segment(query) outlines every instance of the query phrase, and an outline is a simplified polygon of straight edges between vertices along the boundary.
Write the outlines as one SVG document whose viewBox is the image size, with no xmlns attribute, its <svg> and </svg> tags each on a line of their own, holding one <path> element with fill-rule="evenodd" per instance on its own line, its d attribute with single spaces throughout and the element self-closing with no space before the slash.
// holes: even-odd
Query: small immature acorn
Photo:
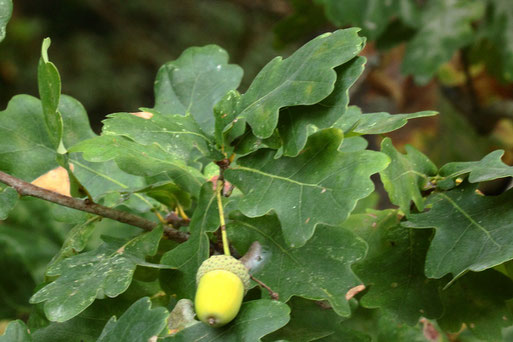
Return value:
<svg viewBox="0 0 513 342">
<path fill-rule="evenodd" d="M 231 256 L 225 255 L 214 255 L 202 263 L 198 270 L 196 275 L 197 289 L 195 299 L 195 306 L 196 314 L 201 321 L 213 327 L 219 327 L 225 325 L 235 318 L 239 311 L 242 303 L 242 300 L 250 285 L 250 276 L 247 268 L 238 260 Z"/>
</svg>

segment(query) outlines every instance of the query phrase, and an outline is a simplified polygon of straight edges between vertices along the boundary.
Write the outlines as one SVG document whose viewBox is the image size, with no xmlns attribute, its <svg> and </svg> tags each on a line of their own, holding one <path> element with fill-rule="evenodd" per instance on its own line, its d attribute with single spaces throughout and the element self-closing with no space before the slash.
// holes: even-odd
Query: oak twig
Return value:
<svg viewBox="0 0 513 342">
<path fill-rule="evenodd" d="M 268 291 L 270 295 L 273 300 L 279 300 L 279 294 L 275 292 L 267 285 L 253 276 L 254 275 L 250 275 L 251 279 L 257 283 L 258 285 L 262 287 Z"/>
<path fill-rule="evenodd" d="M 10 186 L 16 190 L 20 196 L 29 196 L 38 198 L 64 206 L 82 211 L 87 212 L 111 219 L 150 231 L 157 227 L 158 223 L 151 221 L 130 213 L 114 209 L 95 203 L 91 203 L 88 201 L 63 195 L 37 186 L 0 171 L 0 182 Z M 163 228 L 165 233 L 170 239 L 180 242 L 185 242 L 188 238 L 188 234 L 168 226 Z"/>
<path fill-rule="evenodd" d="M 177 214 L 177 213 L 173 211 L 167 214 L 164 219 L 165 219 L 166 223 L 171 225 L 175 228 L 179 228 L 183 226 L 188 226 L 190 223 L 190 219 L 184 219 Z"/>
</svg>

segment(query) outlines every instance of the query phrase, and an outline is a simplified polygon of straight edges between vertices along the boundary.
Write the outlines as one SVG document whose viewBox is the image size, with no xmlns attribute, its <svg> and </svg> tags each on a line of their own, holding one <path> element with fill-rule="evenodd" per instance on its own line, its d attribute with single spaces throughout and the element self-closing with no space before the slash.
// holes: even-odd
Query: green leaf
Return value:
<svg viewBox="0 0 513 342">
<path fill-rule="evenodd" d="M 11 99 L 6 110 L 0 113 L 0 170 L 27 181 L 31 181 L 51 170 L 56 168 L 60 165 L 56 162 L 57 155 L 47 131 L 41 103 L 38 99 L 27 95 L 19 95 Z M 143 179 L 123 172 L 112 162 L 99 164 L 86 162 L 77 154 L 71 154 L 69 160 L 74 168 L 73 173 L 96 199 L 107 192 L 128 187 L 127 183 L 134 187 L 143 185 Z M 61 96 L 58 110 L 62 115 L 64 126 L 63 142 L 67 147 L 83 140 L 96 136 L 90 128 L 87 113 L 79 102 L 68 96 Z M 27 161 L 30 161 L 30 167 L 27 167 Z"/>
<path fill-rule="evenodd" d="M 429 177 L 434 177 L 437 173 L 437 168 L 429 159 L 429 158 L 413 147 L 409 145 L 406 146 L 407 155 L 402 154 L 395 149 L 390 138 L 385 138 L 382 142 L 381 147 L 381 151 L 387 155 L 391 160 L 390 165 L 384 170 L 380 172 L 381 179 L 392 203 L 397 204 L 407 216 L 410 214 L 410 204 L 412 200 L 419 211 L 424 211 L 424 199 L 421 192 L 429 181 Z"/>
<path fill-rule="evenodd" d="M 8 22 L 11 17 L 13 8 L 12 0 L 0 0 L 0 43 L 5 38 L 6 32 L 6 27 Z"/>
<path fill-rule="evenodd" d="M 40 101 L 33 97 L 26 95 L 19 95 L 12 98 L 5 111 L 0 112 L 0 170 L 19 178 L 29 181 L 31 181 L 48 171 L 58 166 L 55 160 L 56 152 L 47 131 L 44 120 Z M 30 167 L 26 166 L 30 160 Z"/>
<path fill-rule="evenodd" d="M 64 152 L 62 144 L 63 122 L 61 115 L 58 111 L 59 102 L 61 93 L 61 82 L 59 73 L 55 65 L 49 61 L 48 54 L 48 49 L 51 43 L 50 38 L 43 39 L 41 55 L 38 66 L 38 87 L 46 125 L 52 144 L 55 149 L 60 149 Z"/>
<path fill-rule="evenodd" d="M 424 335 L 423 326 L 425 324 L 430 328 L 436 328 L 436 323 L 433 323 L 424 318 L 412 326 L 406 324 L 395 319 L 393 315 L 382 310 L 373 309 L 371 310 L 358 306 L 353 311 L 351 317 L 345 320 L 341 324 L 343 328 L 352 330 L 363 333 L 368 336 L 368 341 L 383 342 L 448 342 L 438 330 L 438 338 L 428 334 Z M 329 341 L 337 342 L 335 339 Z M 319 341 L 325 341 L 324 339 Z"/>
<path fill-rule="evenodd" d="M 341 129 L 344 133 L 350 133 L 357 125 L 360 119 L 361 119 L 362 113 L 360 108 L 356 106 L 349 106 L 345 112 L 332 126 L 332 127 Z"/>
<path fill-rule="evenodd" d="M 15 224 L 12 217 L 0 225 L 0 263 L 2 267 L 2 275 L 0 279 L 0 319 L 10 318 L 28 314 L 31 310 L 29 299 L 33 293 L 36 284 L 42 281 L 47 263 L 58 250 L 58 245 L 49 239 L 50 233 L 46 228 L 35 230 L 34 221 L 39 227 L 44 226 L 41 218 L 29 211 L 32 220 L 28 220 L 28 227 L 22 223 Z M 12 215 L 16 216 L 19 212 L 19 207 L 25 205 L 24 201 L 20 201 Z"/>
<path fill-rule="evenodd" d="M 408 42 L 402 66 L 403 72 L 407 74 L 413 74 L 417 83 L 426 84 L 433 76 L 442 64 L 449 61 L 457 50 L 472 43 L 474 39 L 474 31 L 471 24 L 483 16 L 485 7 L 483 1 L 461 0 L 450 1 L 440 0 L 433 0 L 428 3 L 422 11 L 420 22 L 420 29 L 416 34 L 413 39 Z"/>
<path fill-rule="evenodd" d="M 61 113 L 64 127 L 63 137 L 63 141 L 66 146 L 71 146 L 79 142 L 96 136 L 96 135 L 91 128 L 87 112 L 81 103 L 77 100 L 69 96 L 62 94 L 59 102 L 58 111 Z"/>
<path fill-rule="evenodd" d="M 7 293 L 28 287 L 28 296 L 25 301 L 26 302 L 32 293 L 33 289 L 32 285 L 26 285 L 22 283 L 18 283 L 15 276 L 7 276 L 7 262 L 15 266 L 9 271 L 22 274 L 28 272 L 34 281 L 39 282 L 43 280 L 47 264 L 51 259 L 53 255 L 59 251 L 58 239 L 54 236 L 58 234 L 57 229 L 51 226 L 55 226 L 55 222 L 47 222 L 52 219 L 50 214 L 41 214 L 39 210 L 49 210 L 51 206 L 39 200 L 33 199 L 21 199 L 16 207 L 13 211 L 11 217 L 0 225 L 0 244 L 2 244 L 2 251 L 5 274 L 4 279 L 11 288 Z M 21 219 L 15 216 L 24 215 Z M 44 205 L 29 205 L 39 203 Z M 9 299 L 10 295 L 4 298 Z M 33 224 L 37 221 L 37 225 Z"/>
<path fill-rule="evenodd" d="M 351 215 L 355 214 L 366 213 L 368 209 L 374 209 L 378 207 L 380 196 L 377 192 L 374 192 L 365 198 L 358 201 L 356 206 Z"/>
<path fill-rule="evenodd" d="M 76 225 L 71 229 L 67 235 L 65 240 L 59 252 L 53 256 L 52 260 L 48 266 L 50 268 L 55 264 L 60 262 L 65 259 L 77 254 L 82 251 L 85 247 L 94 230 L 96 221 L 99 221 L 101 217 L 99 216 L 95 216 L 91 217 L 87 217 L 85 221 L 80 223 Z"/>
<path fill-rule="evenodd" d="M 254 217 L 261 216 L 272 210 L 276 212 L 280 220 L 285 239 L 289 246 L 302 246 L 313 235 L 316 225 L 322 223 L 335 225 L 343 222 L 354 208 L 359 199 L 367 197 L 372 191 L 373 185 L 369 178 L 373 174 L 384 169 L 389 161 L 385 154 L 372 151 L 363 151 L 343 153 L 336 151 L 342 141 L 342 131 L 333 128 L 320 131 L 310 136 L 304 150 L 295 158 L 285 157 L 274 159 L 274 150 L 260 150 L 246 157 L 237 160 L 237 164 L 230 167 L 225 173 L 226 178 L 233 184 L 240 188 L 244 195 L 239 204 L 240 210 L 247 216 Z M 334 209 L 326 211 L 326 207 Z"/>
<path fill-rule="evenodd" d="M 104 135 L 125 136 L 142 145 L 158 144 L 163 149 L 170 155 L 187 163 L 191 163 L 202 157 L 210 156 L 211 152 L 209 146 L 211 142 L 204 134 L 194 120 L 190 115 L 165 115 L 158 112 L 152 112 L 153 116 L 149 119 L 145 119 L 128 113 L 118 113 L 108 115 L 108 119 L 103 121 L 104 125 L 102 130 Z M 218 156 L 219 160 L 223 156 Z"/>
<path fill-rule="evenodd" d="M 282 142 L 277 128 L 269 138 L 263 139 L 259 138 L 252 134 L 250 129 L 245 132 L 243 136 L 233 142 L 235 154 L 240 157 L 247 155 L 259 149 L 266 148 L 277 150 L 282 146 Z M 281 156 L 279 150 L 275 157 Z"/>
<path fill-rule="evenodd" d="M 435 321 L 430 321 L 424 318 L 412 325 L 405 324 L 397 320 L 391 315 L 382 312 L 377 319 L 377 341 L 412 342 L 444 342 L 448 341 L 445 337 L 443 331 L 438 326 Z"/>
<path fill-rule="evenodd" d="M 189 228 L 190 236 L 188 240 L 177 247 L 164 254 L 161 260 L 162 263 L 178 270 L 179 271 L 171 271 L 169 282 L 165 288 L 170 290 L 180 298 L 186 298 L 193 299 L 196 287 L 196 272 L 202 262 L 208 258 L 210 249 L 209 240 L 207 233 L 216 231 L 219 226 L 219 216 L 215 193 L 212 189 L 212 183 L 209 182 L 203 185 L 197 206 L 191 219 Z"/>
<path fill-rule="evenodd" d="M 242 96 L 239 111 L 239 118 L 247 120 L 256 136 L 260 138 L 267 138 L 271 136 L 278 123 L 279 109 L 288 106 L 315 104 L 325 98 L 333 91 L 337 73 L 332 69 L 349 61 L 362 49 L 364 40 L 357 35 L 358 29 L 347 29 L 324 34 L 314 39 L 299 49 L 291 56 L 284 60 L 280 57 L 276 57 L 264 67 L 256 77 L 246 93 Z"/>
<path fill-rule="evenodd" d="M 212 342 L 216 341 L 223 342 L 258 341 L 264 336 L 284 326 L 289 320 L 290 309 L 286 304 L 272 300 L 262 299 L 248 302 L 243 304 L 239 313 L 233 322 L 221 328 L 213 328 L 205 324 L 196 324 L 186 329 L 171 337 L 167 337 L 162 341 L 179 341 L 188 342 L 193 341 L 200 342 L 207 341 Z"/>
<path fill-rule="evenodd" d="M 346 328 L 340 325 L 334 332 L 334 333 L 326 337 L 322 338 L 316 341 L 325 342 L 337 342 L 341 341 L 348 342 L 371 342 L 371 338 L 367 334 L 363 332 L 356 331 L 350 328 Z"/>
<path fill-rule="evenodd" d="M 2 229 L 0 236 L 0 260 L 2 267 L 2 276 L 0 279 L 0 319 L 10 319 L 19 315 L 29 313 L 31 309 L 28 301 L 36 284 L 34 279 L 29 271 L 25 262 L 27 258 L 24 254 L 26 250 L 23 245 L 24 241 L 19 241 L 15 231 L 12 237 L 8 235 L 13 229 Z"/>
<path fill-rule="evenodd" d="M 359 236 L 366 241 L 369 247 L 367 256 L 353 267 L 355 272 L 369 289 L 360 300 L 360 305 L 367 308 L 378 308 L 390 315 L 396 320 L 411 325 L 416 324 L 421 316 L 432 318 L 438 318 L 442 313 L 442 306 L 438 292 L 441 285 L 439 281 L 426 278 L 424 274 L 424 264 L 429 244 L 431 232 L 407 229 L 399 226 L 400 221 L 395 210 L 388 210 L 384 211 L 370 211 L 366 214 L 353 215 L 342 225 L 352 230 Z"/>
<path fill-rule="evenodd" d="M 418 118 L 433 116 L 439 114 L 434 111 L 422 111 L 417 113 L 405 114 L 392 114 L 381 112 L 375 113 L 363 114 L 358 118 L 358 122 L 355 128 L 350 131 L 356 133 L 363 135 L 368 134 L 381 134 L 390 132 L 398 129 L 407 124 L 408 120 Z"/>
<path fill-rule="evenodd" d="M 444 315 L 438 321 L 440 325 L 445 331 L 456 332 L 460 330 L 463 323 L 479 338 L 485 341 L 503 341 L 501 332 L 501 328 L 512 325 L 513 316 L 506 306 L 506 300 L 513 298 L 513 282 L 509 278 L 498 272 L 493 270 L 488 270 L 478 273 L 470 272 L 466 274 L 447 289 L 442 292 L 442 298 L 445 309 Z"/>
<path fill-rule="evenodd" d="M 73 341 L 96 342 L 107 323 L 113 316 L 120 317 L 137 301 L 144 297 L 155 296 L 152 305 L 167 305 L 169 301 L 169 296 L 163 295 L 157 281 L 145 282 L 134 279 L 127 290 L 123 293 L 115 298 L 106 298 L 96 301 L 84 311 L 71 319 L 64 322 L 50 322 L 46 319 L 44 314 L 43 305 L 36 305 L 29 318 L 28 325 L 35 340 L 39 342 L 68 342 Z M 142 269 L 139 267 L 136 273 Z"/>
<path fill-rule="evenodd" d="M 408 120 L 418 118 L 433 116 L 439 114 L 434 111 L 424 111 L 407 114 L 391 114 L 382 112 L 362 114 L 361 109 L 355 106 L 349 106 L 347 110 L 332 126 L 340 129 L 351 136 L 357 135 L 376 134 L 382 134 L 394 131 L 402 127 L 407 124 Z"/>
<path fill-rule="evenodd" d="M 47 326 L 31 332 L 34 340 L 38 342 L 68 342 L 72 341 L 89 342 L 95 342 L 103 328 L 105 321 L 92 316 L 84 317 L 82 314 L 64 322 L 52 322 Z"/>
<path fill-rule="evenodd" d="M 357 26 L 363 28 L 363 35 L 371 39 L 375 39 L 385 30 L 392 15 L 396 13 L 397 9 L 396 1 L 368 0 L 316 0 L 316 2 L 324 5 L 326 15 L 331 22 L 340 27 L 349 26 Z"/>
<path fill-rule="evenodd" d="M 482 271 L 500 264 L 513 258 L 513 213 L 511 209 L 513 202 L 513 191 L 509 191 L 499 196 L 491 197 L 480 196 L 475 193 L 476 185 L 464 184 L 451 191 L 436 193 L 429 197 L 433 207 L 427 212 L 416 214 L 411 214 L 404 226 L 412 228 L 435 228 L 436 232 L 427 254 L 425 273 L 429 278 L 440 278 L 450 273 L 456 278 L 460 276 L 467 271 Z"/>
<path fill-rule="evenodd" d="M 324 337 L 329 336 L 345 342 L 366 341 L 348 330 L 343 330 L 339 323 L 344 319 L 339 316 L 332 310 L 321 307 L 322 303 L 311 301 L 298 297 L 294 297 L 287 303 L 291 308 L 291 318 L 289 323 L 284 327 L 265 338 L 264 341 L 272 341 L 285 340 L 297 342 L 303 342 L 316 341 Z"/>
<path fill-rule="evenodd" d="M 11 319 L 15 317 L 25 317 L 31 310 L 29 299 L 33 293 L 35 286 L 43 280 L 46 265 L 58 250 L 58 234 L 58 229 L 54 229 L 55 223 L 51 222 L 51 215 L 40 210 L 48 210 L 50 206 L 37 199 L 20 199 L 9 218 L 0 225 L 0 261 L 2 272 L 0 279 L 0 319 Z M 29 205 L 33 203 L 44 204 L 35 206 Z"/>
<path fill-rule="evenodd" d="M 342 143 L 338 149 L 339 151 L 344 152 L 354 152 L 361 151 L 365 150 L 368 146 L 368 142 L 364 137 L 358 136 L 352 136 L 348 137 L 345 137 L 342 142 Z"/>
<path fill-rule="evenodd" d="M 147 296 L 136 301 L 117 321 L 115 315 L 111 318 L 105 327 L 97 342 L 138 341 L 149 341 L 152 337 L 157 336 L 163 330 L 167 323 L 168 311 L 162 307 L 151 309 L 151 301 Z"/>
<path fill-rule="evenodd" d="M 186 209 L 190 208 L 191 204 L 191 199 L 190 194 L 186 192 L 180 187 L 172 182 L 168 181 L 164 181 L 160 182 L 157 182 L 145 187 L 139 189 L 131 190 L 122 193 L 124 194 L 137 193 L 143 193 L 148 196 L 154 199 L 168 207 L 169 209 L 173 209 L 180 205 Z"/>
<path fill-rule="evenodd" d="M 290 248 L 286 243 L 279 229 L 279 222 L 275 215 L 268 215 L 254 219 L 246 217 L 239 213 L 230 216 L 230 220 L 227 225 L 230 239 L 238 251 L 246 251 L 253 241 L 258 241 L 262 246 L 262 259 L 252 271 L 255 276 L 279 294 L 280 300 L 286 302 L 293 296 L 298 296 L 309 299 L 320 300 L 327 300 L 338 315 L 346 317 L 350 315 L 350 310 L 348 301 L 345 297 L 348 291 L 361 283 L 351 269 L 352 264 L 363 257 L 366 251 L 366 244 L 350 231 L 339 227 L 320 226 L 314 235 L 302 248 Z"/>
<path fill-rule="evenodd" d="M 9 213 L 14 207 L 16 204 L 19 197 L 17 192 L 14 188 L 10 187 L 7 187 L 3 189 L 0 188 L 0 220 L 4 220 L 8 217 Z"/>
<path fill-rule="evenodd" d="M 440 176 L 447 178 L 455 178 L 464 174 L 469 173 L 468 181 L 472 183 L 475 183 L 508 177 L 513 177 L 513 166 L 510 166 L 502 162 L 501 158 L 504 154 L 504 150 L 496 150 L 485 156 L 482 160 L 474 162 L 452 162 L 445 165 L 439 171 Z"/>
<path fill-rule="evenodd" d="M 85 189 L 95 200 L 108 191 L 119 188 L 119 181 L 127 181 L 131 184 L 136 184 L 142 180 L 124 173 L 119 170 L 113 162 L 100 167 L 95 168 L 92 164 L 85 161 L 76 154 L 70 155 L 69 154 L 63 155 L 58 154 L 56 158 L 60 166 L 64 167 L 68 173 L 70 180 L 70 192 L 73 197 L 86 197 Z M 82 140 L 88 139 L 97 136 L 90 127 L 87 113 L 81 103 L 74 99 L 65 95 L 61 95 L 58 110 L 61 114 L 63 121 L 64 129 L 63 142 L 65 146 L 71 146 Z M 107 169 L 108 176 L 103 172 Z"/>
<path fill-rule="evenodd" d="M 215 124 L 215 140 L 218 147 L 226 153 L 231 152 L 232 149 L 229 145 L 238 137 L 245 133 L 246 125 L 245 120 L 238 120 L 237 117 L 238 112 L 237 112 L 240 102 L 241 94 L 235 90 L 229 92 L 218 102 L 214 108 Z"/>
<path fill-rule="evenodd" d="M 108 321 L 114 315 L 122 315 L 130 306 L 133 302 L 142 297 L 139 295 L 133 298 L 130 293 L 136 281 L 133 281 L 130 287 L 126 292 L 115 298 L 106 298 L 95 302 L 80 314 L 64 322 L 51 322 L 46 319 L 44 312 L 44 305 L 39 304 L 34 306 L 28 321 L 28 326 L 34 339 L 39 342 L 67 342 L 71 341 L 92 342 L 96 342 Z"/>
<path fill-rule="evenodd" d="M 162 233 L 162 227 L 147 233 L 138 236 L 125 243 L 116 240 L 106 242 L 95 250 L 73 256 L 53 265 L 47 271 L 47 276 L 59 276 L 56 280 L 36 292 L 31 299 L 31 303 L 45 302 L 45 315 L 52 321 L 63 322 L 75 316 L 91 305 L 97 296 L 116 297 L 127 289 L 131 282 L 133 274 L 137 265 L 159 267 L 163 266 L 148 264 L 143 257 L 155 255 Z"/>
<path fill-rule="evenodd" d="M 162 66 L 158 72 L 155 83 L 155 109 L 162 113 L 171 114 L 191 115 L 206 134 L 213 135 L 214 131 L 214 124 L 213 107 L 227 92 L 237 88 L 241 80 L 243 72 L 239 66 L 228 63 L 228 53 L 216 45 L 208 45 L 203 47 L 193 47 L 185 50 L 179 58 Z"/>
<path fill-rule="evenodd" d="M 121 136 L 104 135 L 80 142 L 69 149 L 70 152 L 83 152 L 83 158 L 92 162 L 105 162 L 110 160 L 114 160 L 120 169 L 130 174 L 142 176 L 154 176 L 166 172 L 172 180 L 184 189 L 195 196 L 199 193 L 200 186 L 204 181 L 204 176 L 196 169 L 187 165 L 181 160 L 176 159 L 175 155 L 170 155 L 157 144 L 147 145 L 141 145 Z"/>
<path fill-rule="evenodd" d="M 134 176 L 121 171 L 117 166 L 114 161 L 109 161 L 101 164 L 89 162 L 85 160 L 77 153 L 73 153 L 69 155 L 68 162 L 73 169 L 72 172 L 73 176 L 77 178 L 79 183 L 91 194 L 94 200 L 98 200 L 104 195 L 112 191 L 117 191 L 131 187 L 142 186 L 144 182 L 143 178 Z M 87 113 L 81 103 L 74 99 L 65 95 L 60 96 L 59 111 L 62 115 L 64 126 L 64 132 L 63 141 L 65 146 L 73 146 L 81 141 L 97 137 L 90 127 Z M 138 199 L 140 204 L 149 207 L 141 195 Z M 80 197 L 84 197 L 83 193 Z"/>
<path fill-rule="evenodd" d="M 278 125 L 279 134 L 283 142 L 283 155 L 288 156 L 297 156 L 304 147 L 306 143 L 309 132 L 312 128 L 319 129 L 328 128 L 342 115 L 346 112 L 349 101 L 349 89 L 360 76 L 362 74 L 366 60 L 364 57 L 357 57 L 352 60 L 336 68 L 337 78 L 333 92 L 326 98 L 317 104 L 310 106 L 298 106 L 285 108 L 281 110 Z"/>
<path fill-rule="evenodd" d="M 108 161 L 101 163 L 90 162 L 81 157 L 78 153 L 74 153 L 69 160 L 74 167 L 74 174 L 87 189 L 92 196 L 94 200 L 98 201 L 104 199 L 103 205 L 112 206 L 119 204 L 117 201 L 111 203 L 104 197 L 111 193 L 122 193 L 132 187 L 142 187 L 145 183 L 143 178 L 126 173 L 121 170 L 114 161 Z M 143 208 L 148 211 L 152 206 L 145 197 L 139 194 L 135 194 L 135 200 L 128 206 L 136 210 Z M 122 197 L 119 201 L 123 201 Z"/>
<path fill-rule="evenodd" d="M 487 69 L 495 74 L 501 79 L 509 82 L 513 81 L 513 13 L 513 7 L 511 1 L 507 0 L 492 0 L 488 2 L 488 9 L 489 15 L 486 16 L 484 22 L 481 26 L 482 36 L 487 40 L 481 45 L 477 45 L 478 52 L 484 59 L 487 63 Z"/>
<path fill-rule="evenodd" d="M 4 334 L 0 338 L 0 342 L 31 342 L 33 341 L 25 324 L 20 320 L 12 321 L 8 324 Z"/>
</svg>

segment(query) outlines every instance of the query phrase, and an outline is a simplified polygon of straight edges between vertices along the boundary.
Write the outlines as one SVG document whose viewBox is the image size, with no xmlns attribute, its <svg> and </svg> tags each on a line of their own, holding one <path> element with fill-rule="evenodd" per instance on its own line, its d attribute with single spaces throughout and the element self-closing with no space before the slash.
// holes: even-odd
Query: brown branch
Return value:
<svg viewBox="0 0 513 342">
<path fill-rule="evenodd" d="M 172 211 L 166 215 L 164 219 L 166 223 L 170 224 L 171 225 L 176 228 L 179 228 L 183 226 L 188 226 L 190 223 L 190 219 L 185 219 L 179 216 L 176 212 Z"/>
<path fill-rule="evenodd" d="M 0 171 L 0 182 L 8 185 L 14 188 L 20 196 L 29 196 L 38 198 L 64 206 L 115 220 L 124 223 L 141 228 L 147 231 L 151 231 L 158 226 L 158 223 L 147 220 L 139 216 L 126 212 L 114 209 L 95 203 L 63 195 L 37 186 Z M 165 227 L 163 232 L 171 239 L 180 242 L 185 242 L 188 238 L 188 234 L 170 227 Z"/>
</svg>

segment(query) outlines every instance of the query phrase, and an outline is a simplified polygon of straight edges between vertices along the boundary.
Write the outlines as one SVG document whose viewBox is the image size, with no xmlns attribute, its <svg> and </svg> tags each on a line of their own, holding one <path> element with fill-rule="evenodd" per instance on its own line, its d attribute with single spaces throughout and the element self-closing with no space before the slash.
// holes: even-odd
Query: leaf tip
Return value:
<svg viewBox="0 0 513 342">
<path fill-rule="evenodd" d="M 51 40 L 49 37 L 45 37 L 43 41 L 41 51 L 41 56 L 45 64 L 49 62 L 48 54 L 48 50 L 51 44 Z"/>
</svg>

